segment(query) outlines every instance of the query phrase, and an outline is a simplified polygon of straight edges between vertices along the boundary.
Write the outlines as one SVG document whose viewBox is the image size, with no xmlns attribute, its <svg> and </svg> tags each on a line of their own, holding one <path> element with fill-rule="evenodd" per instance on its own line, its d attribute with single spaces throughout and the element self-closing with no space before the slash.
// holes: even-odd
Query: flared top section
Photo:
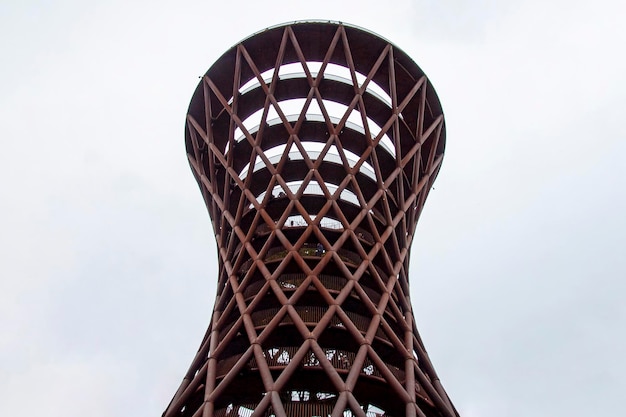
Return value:
<svg viewBox="0 0 626 417">
<path fill-rule="evenodd" d="M 205 197 L 218 240 L 229 239 L 234 232 L 241 244 L 260 228 L 274 229 L 315 225 L 337 230 L 349 230 L 373 241 L 390 232 L 397 257 L 410 244 L 417 220 L 427 194 L 438 172 L 444 152 L 445 130 L 442 110 L 436 94 L 423 72 L 405 53 L 381 37 L 359 28 L 331 22 L 300 22 L 270 28 L 246 39 L 231 48 L 207 71 L 192 97 L 187 119 L 186 146 L 192 168 Z"/>
<path fill-rule="evenodd" d="M 270 84 L 275 67 L 279 70 L 282 78 L 306 78 L 306 72 L 301 64 L 306 61 L 311 76 L 317 77 L 321 63 L 325 61 L 330 64 L 325 73 L 318 74 L 330 80 L 337 78 L 349 85 L 353 84 L 349 67 L 353 66 L 355 74 L 362 84 L 365 78 L 376 65 L 381 56 L 387 49 L 393 49 L 392 56 L 397 65 L 394 83 L 399 100 L 406 97 L 425 74 L 411 58 L 398 48 L 372 32 L 344 24 L 329 22 L 303 21 L 269 28 L 245 39 L 222 55 L 206 73 L 204 77 L 209 77 L 225 99 L 232 102 L 234 96 L 249 92 L 259 85 L 258 73 L 263 74 L 265 83 Z M 369 81 L 370 87 L 367 92 L 381 90 L 385 93 L 378 97 L 390 107 L 391 92 L 389 64 L 380 66 Z M 206 122 L 204 87 L 204 82 L 200 82 L 192 98 L 188 113 L 199 122 Z M 441 105 L 434 89 L 429 85 L 424 85 L 427 95 L 425 116 L 432 121 L 442 114 Z M 350 56 L 346 55 L 344 45 L 333 43 L 338 27 L 342 28 L 349 40 Z M 418 114 L 413 107 L 400 110 L 407 123 L 412 123 L 415 131 Z M 287 44 L 283 51 L 280 50 L 287 27 L 292 33 L 290 38 L 297 41 L 300 51 Z M 237 68 L 238 51 L 243 47 L 247 53 L 244 65 Z M 216 108 L 222 107 L 218 97 L 214 95 L 212 105 Z M 442 151 L 445 143 L 445 128 L 439 140 Z M 187 149 L 190 150 L 190 138 L 187 131 L 186 137 Z M 235 83 L 241 86 L 252 87 L 247 89 L 239 88 L 235 90 Z M 349 100 L 355 93 L 348 93 L 349 97 L 341 101 Z M 282 52 L 280 61 L 277 60 L 279 52 Z M 250 60 L 254 62 L 254 68 L 250 65 Z"/>
</svg>

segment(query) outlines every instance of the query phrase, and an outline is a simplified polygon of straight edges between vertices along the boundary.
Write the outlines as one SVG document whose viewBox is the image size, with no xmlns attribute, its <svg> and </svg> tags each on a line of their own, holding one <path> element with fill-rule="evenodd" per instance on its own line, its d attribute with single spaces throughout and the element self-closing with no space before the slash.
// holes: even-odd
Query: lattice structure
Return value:
<svg viewBox="0 0 626 417">
<path fill-rule="evenodd" d="M 458 416 L 431 365 L 415 325 L 408 289 L 409 250 L 419 215 L 442 162 L 445 138 L 444 120 L 439 100 L 420 68 L 402 51 L 373 33 L 343 24 L 328 22 L 300 22 L 267 29 L 230 48 L 206 73 L 193 96 L 187 118 L 186 141 L 188 157 L 210 213 L 218 246 L 219 268 L 217 297 L 210 326 L 187 374 L 163 416 L 168 417 L 240 417 Z"/>
</svg>

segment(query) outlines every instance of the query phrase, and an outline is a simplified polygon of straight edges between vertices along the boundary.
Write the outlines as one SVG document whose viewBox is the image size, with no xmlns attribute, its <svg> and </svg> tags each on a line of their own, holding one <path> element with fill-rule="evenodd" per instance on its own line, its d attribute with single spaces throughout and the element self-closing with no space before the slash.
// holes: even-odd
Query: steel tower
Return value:
<svg viewBox="0 0 626 417">
<path fill-rule="evenodd" d="M 444 118 L 438 97 L 422 71 L 401 49 L 369 31 L 337 22 L 297 22 L 263 30 L 232 47 L 203 75 L 190 103 L 186 125 L 186 152 L 210 214 L 218 248 L 217 296 L 209 328 L 183 382 L 164 413 L 164 417 L 243 417 L 458 416 L 428 357 L 416 327 L 409 296 L 409 252 L 420 212 L 441 165 L 445 141 Z"/>
</svg>

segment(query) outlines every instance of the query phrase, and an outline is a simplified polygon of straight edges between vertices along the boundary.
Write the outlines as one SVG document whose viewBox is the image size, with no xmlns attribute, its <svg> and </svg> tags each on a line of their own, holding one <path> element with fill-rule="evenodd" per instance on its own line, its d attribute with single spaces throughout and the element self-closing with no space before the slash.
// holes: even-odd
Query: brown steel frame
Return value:
<svg viewBox="0 0 626 417">
<path fill-rule="evenodd" d="M 219 271 L 217 296 L 211 322 L 196 357 L 163 416 L 252 416 L 411 416 L 458 416 L 432 366 L 415 325 L 408 289 L 409 251 L 421 209 L 442 163 L 445 139 L 444 118 L 438 98 L 420 68 L 401 50 L 373 33 L 337 22 L 299 22 L 267 29 L 239 43 L 223 55 L 203 77 L 191 101 L 186 126 L 187 155 L 209 210 L 218 246 Z M 283 75 L 278 69 L 291 63 L 302 71 Z M 261 117 L 257 127 L 246 122 L 255 113 Z M 342 77 L 330 72 L 340 67 L 350 76 Z M 374 84 L 386 92 L 386 98 L 374 92 Z M 349 115 L 358 115 L 361 123 L 350 123 Z M 297 117 L 286 114 L 297 105 Z M 268 119 L 271 110 L 279 116 L 277 120 Z M 315 104 L 322 114 L 311 116 Z M 341 103 L 342 113 L 330 103 Z M 267 153 L 280 151 L 280 157 Z"/>
</svg>

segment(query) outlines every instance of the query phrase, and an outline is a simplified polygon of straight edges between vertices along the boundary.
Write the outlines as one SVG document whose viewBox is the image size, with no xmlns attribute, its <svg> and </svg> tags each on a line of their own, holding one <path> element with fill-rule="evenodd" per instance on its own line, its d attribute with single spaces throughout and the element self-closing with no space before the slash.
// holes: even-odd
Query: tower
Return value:
<svg viewBox="0 0 626 417">
<path fill-rule="evenodd" d="M 341 23 L 307 21 L 272 27 L 247 38 L 226 52 L 205 74 L 191 99 L 186 124 L 186 153 L 210 214 L 218 247 L 217 296 L 209 328 L 182 383 L 165 412 L 163 417 L 307 417 L 458 416 L 431 364 L 416 327 L 409 296 L 409 252 L 420 212 L 442 163 L 445 140 L 444 116 L 436 93 L 419 67 L 400 49 L 371 32 Z"/>
</svg>

